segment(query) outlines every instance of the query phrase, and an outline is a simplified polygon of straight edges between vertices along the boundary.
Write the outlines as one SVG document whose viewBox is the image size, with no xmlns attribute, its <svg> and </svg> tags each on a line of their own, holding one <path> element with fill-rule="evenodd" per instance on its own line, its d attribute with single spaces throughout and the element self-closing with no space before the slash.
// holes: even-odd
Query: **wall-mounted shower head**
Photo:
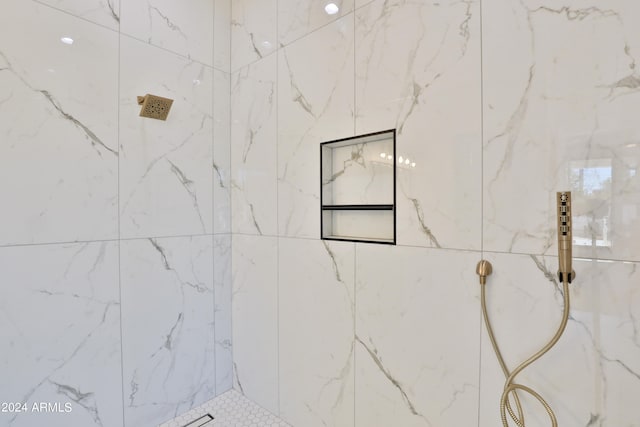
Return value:
<svg viewBox="0 0 640 427">
<path fill-rule="evenodd" d="M 142 106 L 140 113 L 141 118 L 142 117 L 152 118 L 160 120 L 166 120 L 174 100 L 148 94 L 146 95 L 137 97 L 138 104 Z"/>
<path fill-rule="evenodd" d="M 565 280 L 569 283 L 575 278 L 575 273 L 572 269 L 572 241 L 571 196 L 571 192 L 557 192 L 557 225 L 559 266 L 558 275 L 561 282 Z"/>
</svg>

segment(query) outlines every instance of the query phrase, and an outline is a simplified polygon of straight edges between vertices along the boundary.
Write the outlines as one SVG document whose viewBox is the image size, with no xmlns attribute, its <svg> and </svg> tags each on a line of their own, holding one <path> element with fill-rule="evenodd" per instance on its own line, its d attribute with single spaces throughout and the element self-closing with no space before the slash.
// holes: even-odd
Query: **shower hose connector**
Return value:
<svg viewBox="0 0 640 427">
<path fill-rule="evenodd" d="M 486 277 L 491 274 L 493 269 L 490 261 L 482 260 L 475 266 L 481 286 L 481 301 L 483 317 L 492 346 L 504 375 L 506 379 L 500 401 L 500 413 L 503 427 L 509 427 L 507 412 L 512 421 L 519 427 L 525 427 L 525 419 L 518 391 L 524 392 L 534 397 L 544 408 L 550 419 L 552 427 L 558 427 L 556 415 L 548 403 L 543 399 L 541 395 L 531 388 L 521 384 L 515 383 L 516 376 L 526 368 L 545 354 L 556 344 L 566 327 L 569 315 L 570 304 L 569 299 L 569 275 L 564 275 L 564 280 L 562 281 L 564 302 L 562 320 L 555 334 L 545 346 L 513 370 L 509 371 L 497 343 L 489 317 L 486 302 Z M 515 402 L 515 409 L 511 406 L 510 397 Z M 574 272 L 571 276 L 576 277 Z"/>
</svg>

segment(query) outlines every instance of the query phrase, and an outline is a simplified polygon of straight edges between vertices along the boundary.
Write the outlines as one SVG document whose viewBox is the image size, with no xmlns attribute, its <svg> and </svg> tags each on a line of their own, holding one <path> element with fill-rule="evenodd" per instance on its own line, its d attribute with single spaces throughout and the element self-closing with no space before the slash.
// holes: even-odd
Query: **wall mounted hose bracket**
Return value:
<svg viewBox="0 0 640 427">
<path fill-rule="evenodd" d="M 480 282 L 481 285 L 485 285 L 487 276 L 491 275 L 493 270 L 492 265 L 489 261 L 485 260 L 480 260 L 482 261 L 479 261 L 476 267 L 476 274 L 478 274 Z"/>
</svg>

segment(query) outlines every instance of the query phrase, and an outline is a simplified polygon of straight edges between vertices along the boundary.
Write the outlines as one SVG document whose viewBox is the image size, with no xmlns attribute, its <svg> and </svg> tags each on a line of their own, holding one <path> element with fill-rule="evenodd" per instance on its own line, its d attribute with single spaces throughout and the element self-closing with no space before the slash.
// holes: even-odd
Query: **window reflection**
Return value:
<svg viewBox="0 0 640 427">
<path fill-rule="evenodd" d="M 569 179 L 574 194 L 573 201 L 573 228 L 574 244 L 580 246 L 611 247 L 611 235 L 610 231 L 611 223 L 612 175 L 612 159 L 589 159 L 589 160 L 570 161 Z"/>
</svg>

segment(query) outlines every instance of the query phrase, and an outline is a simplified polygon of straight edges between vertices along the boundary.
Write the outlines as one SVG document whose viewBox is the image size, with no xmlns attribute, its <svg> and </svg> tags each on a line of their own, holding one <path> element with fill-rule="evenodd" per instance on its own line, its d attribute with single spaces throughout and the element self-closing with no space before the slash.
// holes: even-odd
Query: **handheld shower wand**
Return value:
<svg viewBox="0 0 640 427">
<path fill-rule="evenodd" d="M 515 383 L 515 379 L 518 374 L 549 351 L 559 340 L 566 327 L 568 321 L 570 305 L 569 298 L 569 284 L 576 277 L 572 267 L 571 192 L 557 192 L 558 255 L 559 261 L 558 277 L 563 286 L 563 294 L 564 302 L 562 320 L 555 334 L 545 346 L 518 366 L 513 371 L 509 372 L 497 344 L 488 316 L 485 293 L 486 278 L 492 271 L 492 266 L 488 261 L 482 260 L 477 265 L 476 272 L 480 276 L 481 290 L 481 300 L 483 315 L 491 342 L 506 379 L 500 401 L 500 410 L 503 427 L 509 427 L 507 412 L 518 427 L 525 427 L 525 419 L 518 391 L 525 392 L 536 398 L 546 411 L 553 427 L 557 427 L 558 423 L 555 414 L 547 402 L 533 389 L 524 385 Z M 516 406 L 516 411 L 511 407 L 510 396 L 514 399 Z"/>
<path fill-rule="evenodd" d="M 571 208 L 571 192 L 557 192 L 557 218 L 558 250 L 559 266 L 558 275 L 560 283 L 566 281 L 570 284 L 575 277 L 575 273 L 572 269 L 572 231 Z"/>
</svg>

